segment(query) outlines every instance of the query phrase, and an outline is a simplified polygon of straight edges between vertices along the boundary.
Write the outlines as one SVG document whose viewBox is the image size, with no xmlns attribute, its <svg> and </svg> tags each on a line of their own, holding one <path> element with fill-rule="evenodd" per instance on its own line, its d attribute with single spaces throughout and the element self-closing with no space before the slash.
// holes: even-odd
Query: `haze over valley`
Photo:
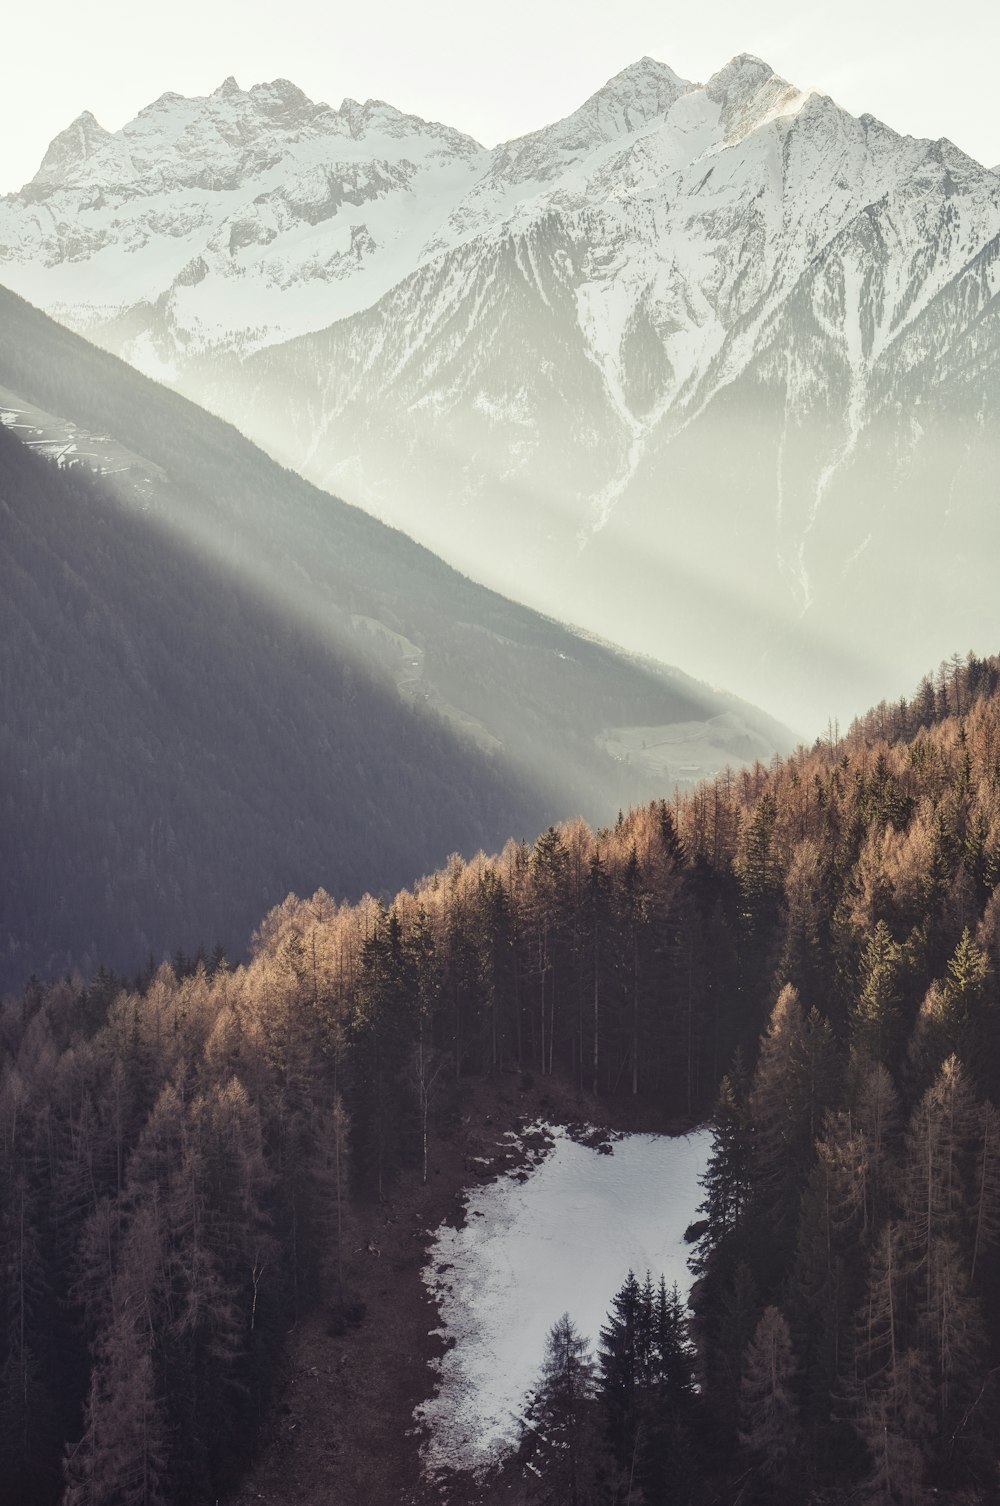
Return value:
<svg viewBox="0 0 1000 1506">
<path fill-rule="evenodd" d="M 0 207 L 0 1506 L 985 1506 L 1000 1491 L 1000 170 L 906 126 L 954 115 L 962 142 L 996 137 L 981 81 L 995 19 L 844 1 L 823 34 L 831 87 L 809 81 L 816 16 L 766 0 L 738 19 L 749 46 L 697 82 L 627 42 L 664 36 L 646 1 L 560 13 L 515 0 L 498 13 L 374 0 L 363 14 L 249 4 L 135 14 L 54 0 L 44 17 L 6 17 L 0 125 L 20 99 L 26 135 L 83 88 L 29 180 Z M 245 63 L 313 80 L 354 58 L 361 21 L 366 65 L 408 97 L 319 103 L 287 76 L 240 87 Z M 735 0 L 670 18 L 680 59 L 730 27 Z M 411 104 L 467 98 L 473 118 L 518 123 L 493 146 Z M 855 108 L 867 75 L 901 114 Z M 610 79 L 567 109 L 567 90 L 604 69 Z M 135 114 L 152 68 L 168 88 Z"/>
<path fill-rule="evenodd" d="M 283 463 L 422 540 L 469 574 L 518 599 L 746 696 L 807 736 L 910 688 L 943 651 L 988 648 L 993 624 L 989 582 L 996 530 L 996 268 L 1000 231 L 1000 177 L 946 141 L 917 141 L 780 78 L 761 60 L 742 54 L 700 86 L 647 57 L 626 69 L 566 119 L 488 151 L 454 128 L 420 121 L 378 101 L 318 106 L 284 79 L 243 90 L 230 78 L 207 99 L 166 94 L 114 135 L 84 114 L 54 140 L 32 182 L 0 203 L 0 269 L 8 284 L 75 328 L 232 421 Z"/>
</svg>

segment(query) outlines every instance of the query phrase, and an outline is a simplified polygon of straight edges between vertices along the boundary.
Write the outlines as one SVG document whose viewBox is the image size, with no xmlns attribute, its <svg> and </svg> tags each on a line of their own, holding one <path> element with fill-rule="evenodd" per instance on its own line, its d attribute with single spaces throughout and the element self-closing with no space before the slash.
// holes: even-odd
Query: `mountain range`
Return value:
<svg viewBox="0 0 1000 1506">
<path fill-rule="evenodd" d="M 623 71 L 566 119 L 489 151 L 455 129 L 410 117 L 379 101 L 315 104 L 285 80 L 241 90 L 232 78 L 206 99 L 166 94 L 114 135 L 85 113 L 53 142 L 32 182 L 0 202 L 0 276 L 54 316 L 234 422 L 283 463 L 414 535 L 464 570 L 513 596 L 742 692 L 806 731 L 916 680 L 928 661 L 993 644 L 992 569 L 998 538 L 1000 178 L 947 141 L 918 141 L 787 82 L 759 59 L 742 54 L 700 86 L 647 57 Z"/>
</svg>

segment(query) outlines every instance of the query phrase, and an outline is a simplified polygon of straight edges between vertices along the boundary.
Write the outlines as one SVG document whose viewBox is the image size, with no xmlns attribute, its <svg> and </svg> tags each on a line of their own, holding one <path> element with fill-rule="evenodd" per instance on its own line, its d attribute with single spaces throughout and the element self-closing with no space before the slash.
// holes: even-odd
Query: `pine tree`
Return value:
<svg viewBox="0 0 1000 1506">
<path fill-rule="evenodd" d="M 879 1381 L 870 1386 L 858 1426 L 869 1452 L 872 1467 L 863 1485 L 863 1498 L 880 1506 L 917 1506 L 925 1499 L 924 1486 L 927 1442 L 934 1428 L 929 1405 L 929 1381 L 923 1356 L 911 1349 L 901 1353 Z"/>
<path fill-rule="evenodd" d="M 740 1442 L 753 1459 L 771 1500 L 786 1488 L 798 1435 L 798 1412 L 794 1393 L 795 1365 L 788 1325 L 780 1311 L 772 1306 L 764 1310 L 744 1358 L 740 1395 Z"/>
<path fill-rule="evenodd" d="M 782 894 L 782 880 L 776 851 L 775 834 L 777 807 L 774 795 L 769 792 L 760 796 L 752 810 L 745 817 L 737 873 L 740 889 L 740 991 L 750 999 L 756 994 L 769 971 L 768 965 Z"/>
<path fill-rule="evenodd" d="M 649 1393 L 646 1403 L 646 1430 L 639 1470 L 645 1506 L 679 1506 L 696 1498 L 699 1483 L 692 1433 L 695 1394 L 693 1373 L 694 1355 L 683 1305 L 676 1282 L 669 1291 L 661 1274 L 652 1307 L 652 1331 Z"/>
<path fill-rule="evenodd" d="M 497 867 L 490 863 L 483 872 L 477 897 L 480 935 L 479 970 L 489 1033 L 488 1057 L 491 1075 L 496 1078 L 503 1060 L 514 1044 L 516 1029 L 511 1031 L 509 1013 L 503 1007 L 513 992 L 514 946 L 514 928 L 509 898 Z"/>
<path fill-rule="evenodd" d="M 536 977 L 537 1010 L 532 1016 L 532 1025 L 535 1030 L 535 1061 L 542 1075 L 551 1075 L 554 1068 L 557 1032 L 561 1027 L 560 995 L 568 982 L 565 953 L 568 900 L 568 854 L 560 832 L 551 827 L 536 840 L 531 860 L 529 902 L 531 965 Z"/>
<path fill-rule="evenodd" d="M 978 1266 L 986 1254 L 1000 1247 L 1000 1117 L 992 1104 L 988 1102 L 982 1105 L 977 1116 L 976 1137 L 976 1162 L 974 1184 L 974 1225 L 970 1277 L 975 1279 Z"/>
<path fill-rule="evenodd" d="M 137 1210 L 124 1241 L 110 1315 L 95 1342 L 93 1367 L 81 1439 L 68 1451 L 65 1460 L 66 1506 L 168 1506 L 171 1490 L 171 1454 L 166 1410 L 154 1361 L 154 1350 L 167 1292 L 163 1284 L 165 1267 L 162 1231 L 154 1201 Z"/>
<path fill-rule="evenodd" d="M 902 950 L 894 941 L 885 920 L 879 919 L 870 935 L 862 957 L 861 989 L 851 1016 L 851 1040 L 853 1049 L 868 1065 L 892 1063 L 897 1051 L 901 997 L 900 978 L 902 967 Z"/>
<path fill-rule="evenodd" d="M 599 853 L 596 849 L 590 860 L 584 899 L 583 929 L 587 951 L 587 969 L 589 980 L 591 1028 L 591 1050 L 588 1075 L 592 1092 L 596 1095 L 599 1089 L 602 1061 L 603 1016 L 607 1008 L 613 970 L 613 952 L 611 894 L 611 883 Z"/>
<path fill-rule="evenodd" d="M 995 1081 L 998 1060 L 996 1011 L 988 986 L 988 959 L 985 952 L 975 944 L 967 927 L 948 963 L 944 980 L 932 984 L 923 1002 L 909 1050 L 910 1069 L 915 1083 L 921 1087 L 931 1080 L 948 1056 L 956 1056 L 987 1092 Z"/>
<path fill-rule="evenodd" d="M 936 1280 L 935 1256 L 947 1247 L 941 1241 L 967 1241 L 967 1212 L 972 1205 L 971 1190 L 973 1160 L 977 1135 L 977 1107 L 956 1057 L 949 1057 L 915 1109 L 906 1137 L 906 1158 L 903 1181 L 903 1232 L 909 1273 L 922 1284 L 922 1301 L 929 1307 L 933 1306 Z"/>
<path fill-rule="evenodd" d="M 752 1144 L 745 1072 L 738 1056 L 732 1072 L 723 1078 L 710 1125 L 713 1139 L 712 1149 L 701 1184 L 706 1196 L 698 1211 L 704 1215 L 705 1226 L 692 1259 L 692 1268 L 697 1272 L 704 1271 L 711 1254 L 741 1228 L 750 1201 L 752 1185 Z"/>
<path fill-rule="evenodd" d="M 880 1064 L 864 1073 L 856 1088 L 852 1119 L 864 1140 L 865 1190 L 864 1227 L 866 1239 L 883 1224 L 892 1200 L 892 1185 L 896 1175 L 901 1122 L 899 1098 L 888 1071 Z"/>
<path fill-rule="evenodd" d="M 774 1007 L 766 1035 L 761 1038 L 758 1060 L 749 1097 L 749 1110 L 753 1133 L 754 1188 L 759 1210 L 771 1220 L 775 1230 L 790 1239 L 803 1180 L 814 1158 L 814 1144 L 824 1112 L 835 1094 L 836 1073 L 830 1028 L 813 1009 L 804 1019 L 797 993 L 791 985 L 784 986 Z"/>
<path fill-rule="evenodd" d="M 51 1500 L 59 1445 L 51 1397 L 40 1358 L 51 1333 L 50 1299 L 38 1237 L 37 1214 L 24 1172 L 15 1176 L 0 1201 L 0 1501 L 5 1506 L 38 1506 Z"/>
<path fill-rule="evenodd" d="M 830 1419 L 829 1397 L 836 1387 L 851 1329 L 851 1321 L 860 1301 L 864 1270 L 859 1258 L 859 1246 L 869 1235 L 866 1225 L 867 1146 L 846 1115 L 830 1115 L 817 1148 L 817 1163 L 810 1174 L 802 1198 L 788 1298 L 789 1321 L 802 1371 L 804 1408 L 811 1422 L 821 1431 Z"/>
<path fill-rule="evenodd" d="M 596 1380 L 587 1342 L 579 1333 L 567 1312 L 550 1329 L 540 1379 L 530 1405 L 520 1444 L 520 1457 L 529 1464 L 534 1478 L 529 1498 L 543 1506 L 595 1506 L 598 1499 L 599 1453 L 596 1440 L 595 1413 Z"/>
<path fill-rule="evenodd" d="M 865 1487 L 866 1498 L 883 1506 L 914 1506 L 922 1499 L 927 1445 L 934 1428 L 930 1379 L 925 1358 L 916 1347 L 907 1347 L 904 1304 L 905 1274 L 901 1233 L 896 1223 L 886 1223 L 872 1258 L 865 1301 L 859 1315 L 852 1364 L 845 1387 L 852 1407 L 854 1428 L 866 1446 L 870 1462 Z"/>
<path fill-rule="evenodd" d="M 624 1023 L 628 1041 L 625 1059 L 629 1065 L 632 1096 L 638 1094 L 640 1079 L 641 1032 L 644 1022 L 644 1005 L 648 986 L 646 948 L 650 898 L 634 844 L 630 848 L 618 892 L 618 916 L 622 945 L 622 981 L 625 998 Z"/>
<path fill-rule="evenodd" d="M 104 1336 L 97 1351 L 81 1440 L 67 1453 L 65 1506 L 165 1506 L 171 1501 L 166 1425 L 162 1403 L 157 1393 L 152 1354 L 140 1330 L 122 1314 Z"/>
<path fill-rule="evenodd" d="M 624 1284 L 613 1299 L 607 1323 L 601 1330 L 598 1357 L 601 1399 L 606 1419 L 608 1442 L 613 1456 L 621 1467 L 634 1473 L 639 1444 L 642 1375 L 648 1360 L 648 1351 L 644 1353 L 643 1332 L 648 1325 L 648 1314 L 644 1318 L 642 1290 L 633 1272 L 629 1271 Z"/>
<path fill-rule="evenodd" d="M 352 1140 L 351 1168 L 356 1190 L 368 1196 L 384 1197 L 404 1161 L 413 1105 L 413 1091 L 408 1091 L 405 1076 L 416 1028 L 417 987 L 412 958 L 406 948 L 398 913 L 379 914 L 362 950 L 351 1036 L 352 1046 L 347 1091 Z"/>
</svg>

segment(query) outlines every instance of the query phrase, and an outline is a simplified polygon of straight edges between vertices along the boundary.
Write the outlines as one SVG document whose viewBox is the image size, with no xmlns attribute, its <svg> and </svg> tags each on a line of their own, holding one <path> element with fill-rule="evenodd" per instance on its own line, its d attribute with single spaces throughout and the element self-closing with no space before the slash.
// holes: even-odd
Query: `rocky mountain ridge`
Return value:
<svg viewBox="0 0 1000 1506">
<path fill-rule="evenodd" d="M 895 685 L 908 689 L 926 664 L 955 649 L 989 650 L 994 629 L 984 562 L 994 535 L 1000 180 L 947 141 L 917 141 L 786 82 L 758 58 L 738 56 L 701 87 L 647 57 L 620 73 L 565 120 L 489 151 L 459 133 L 373 103 L 318 106 L 284 81 L 241 91 L 231 79 L 204 101 L 166 95 L 113 137 L 85 116 L 55 141 L 32 185 L 0 202 L 0 277 L 66 322 L 234 421 L 280 460 L 402 527 L 488 583 L 618 640 L 733 684 L 808 731 Z"/>
</svg>

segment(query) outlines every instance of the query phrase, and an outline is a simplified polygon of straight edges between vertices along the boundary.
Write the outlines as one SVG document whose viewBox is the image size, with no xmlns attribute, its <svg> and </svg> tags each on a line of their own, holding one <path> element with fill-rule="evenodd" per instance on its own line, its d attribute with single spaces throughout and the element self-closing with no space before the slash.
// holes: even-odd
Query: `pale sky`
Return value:
<svg viewBox="0 0 1000 1506">
<path fill-rule="evenodd" d="M 916 0 L 846 0 L 820 4 L 797 0 L 695 0 L 682 5 L 657 0 L 355 0 L 179 0 L 146 6 L 131 0 L 49 0 L 40 8 L 24 2 L 5 7 L 0 46 L 0 192 L 16 188 L 33 175 L 50 139 L 85 108 L 114 131 L 164 91 L 205 95 L 232 73 L 243 87 L 277 77 L 288 77 L 314 99 L 338 105 L 345 96 L 383 98 L 402 109 L 461 128 L 488 145 L 550 122 L 572 110 L 616 71 L 646 54 L 669 64 L 681 75 L 701 82 L 737 52 L 755 52 L 800 87 L 817 87 L 857 114 L 868 110 L 899 131 L 934 138 L 945 135 L 989 166 L 1000 164 L 1000 112 L 997 87 L 1000 9 L 995 0 L 966 0 L 962 5 Z"/>
</svg>

